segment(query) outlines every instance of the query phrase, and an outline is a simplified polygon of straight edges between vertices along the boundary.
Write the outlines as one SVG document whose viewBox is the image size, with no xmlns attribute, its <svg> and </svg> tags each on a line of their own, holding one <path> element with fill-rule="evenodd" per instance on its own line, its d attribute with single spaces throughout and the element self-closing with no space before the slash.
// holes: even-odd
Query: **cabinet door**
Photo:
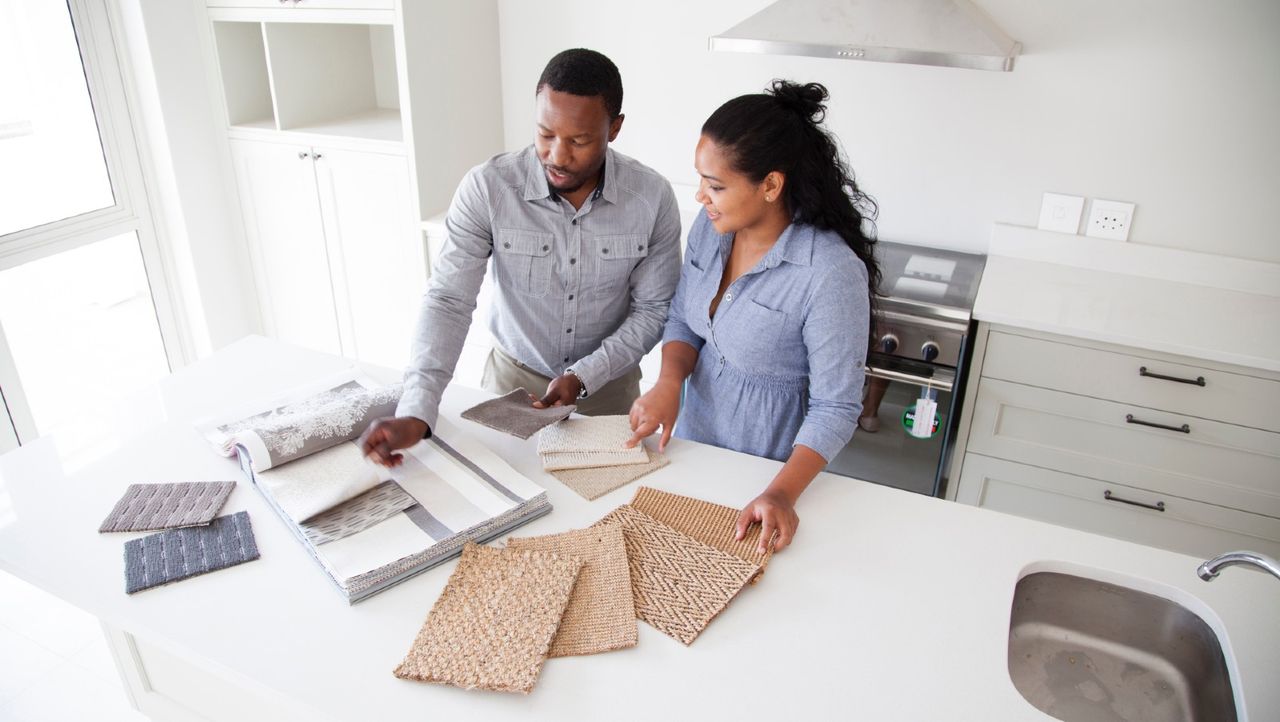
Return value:
<svg viewBox="0 0 1280 722">
<path fill-rule="evenodd" d="M 263 318 L 267 333 L 281 340 L 325 352 L 341 353 L 329 266 L 310 147 L 255 141 L 233 140 L 231 144 L 239 192 Z"/>
<path fill-rule="evenodd" d="M 413 212 L 407 159 L 400 155 L 317 148 L 316 173 L 332 267 L 340 327 L 346 353 L 369 362 L 398 369 L 407 364 L 412 326 L 416 318 L 426 278 L 421 232 Z"/>
</svg>

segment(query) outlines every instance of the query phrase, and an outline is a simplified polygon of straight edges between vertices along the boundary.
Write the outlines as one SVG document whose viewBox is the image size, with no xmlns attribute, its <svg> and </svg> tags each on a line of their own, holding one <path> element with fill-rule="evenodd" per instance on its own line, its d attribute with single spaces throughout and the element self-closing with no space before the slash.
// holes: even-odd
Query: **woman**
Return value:
<svg viewBox="0 0 1280 722">
<path fill-rule="evenodd" d="M 859 415 L 874 288 L 880 279 L 871 238 L 862 226 L 874 216 L 875 204 L 857 188 L 833 138 L 821 125 L 828 95 L 824 86 L 775 80 L 767 93 L 741 96 L 722 105 L 704 124 L 694 162 L 701 179 L 697 199 L 704 207 L 691 228 L 681 276 L 665 329 L 660 380 L 631 407 L 632 445 L 662 427 L 661 451 L 669 440 L 679 411 L 682 382 L 689 379 L 677 436 L 786 462 L 767 488 L 743 509 L 736 526 L 739 540 L 753 522 L 762 524 L 761 550 L 776 531 L 775 550 L 788 546 L 798 525 L 795 501 L 817 474 L 852 437 Z"/>
</svg>

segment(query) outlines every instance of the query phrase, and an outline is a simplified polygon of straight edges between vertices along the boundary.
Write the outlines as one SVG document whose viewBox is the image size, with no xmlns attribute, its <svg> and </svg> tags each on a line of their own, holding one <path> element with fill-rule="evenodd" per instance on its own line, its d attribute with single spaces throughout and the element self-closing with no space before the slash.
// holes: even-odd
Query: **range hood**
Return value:
<svg viewBox="0 0 1280 722">
<path fill-rule="evenodd" d="M 709 38 L 710 50 L 918 64 L 1010 72 L 1021 47 L 969 0 L 779 0 L 720 35 Z"/>
</svg>

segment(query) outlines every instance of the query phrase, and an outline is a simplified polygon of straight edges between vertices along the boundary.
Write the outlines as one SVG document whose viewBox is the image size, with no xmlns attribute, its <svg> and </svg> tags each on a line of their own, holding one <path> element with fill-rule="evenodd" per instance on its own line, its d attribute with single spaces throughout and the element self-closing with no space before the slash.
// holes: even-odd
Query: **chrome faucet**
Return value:
<svg viewBox="0 0 1280 722">
<path fill-rule="evenodd" d="M 1204 562 L 1197 568 L 1197 574 L 1202 580 L 1210 581 L 1217 577 L 1221 569 L 1230 566 L 1240 564 L 1249 564 L 1265 570 L 1280 579 L 1280 563 L 1273 559 L 1257 553 L 1248 551 L 1235 551 L 1226 553 Z"/>
</svg>

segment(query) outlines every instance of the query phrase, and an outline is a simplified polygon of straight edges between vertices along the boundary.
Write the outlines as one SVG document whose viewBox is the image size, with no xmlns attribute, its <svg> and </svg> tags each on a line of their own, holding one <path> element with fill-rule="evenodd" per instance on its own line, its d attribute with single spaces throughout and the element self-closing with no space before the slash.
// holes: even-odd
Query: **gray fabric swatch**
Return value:
<svg viewBox="0 0 1280 722">
<path fill-rule="evenodd" d="M 462 412 L 463 418 L 523 439 L 527 439 L 542 428 L 566 418 L 577 409 L 574 405 L 537 409 L 530 406 L 529 393 L 522 387 L 500 397 L 483 402 Z"/>
<path fill-rule="evenodd" d="M 99 533 L 148 531 L 205 525 L 212 521 L 222 507 L 235 485 L 235 481 L 214 481 L 147 484 L 131 484 L 99 528 Z"/>
<path fill-rule="evenodd" d="M 373 526 L 417 504 L 416 500 L 395 481 L 386 481 L 370 490 L 322 513 L 299 525 L 311 543 L 318 545 L 344 538 Z"/>
<path fill-rule="evenodd" d="M 259 555 L 247 512 L 242 511 L 235 514 L 216 518 L 208 526 L 169 530 L 130 541 L 125 544 L 125 564 L 126 590 L 128 594 L 257 559 Z"/>
</svg>

